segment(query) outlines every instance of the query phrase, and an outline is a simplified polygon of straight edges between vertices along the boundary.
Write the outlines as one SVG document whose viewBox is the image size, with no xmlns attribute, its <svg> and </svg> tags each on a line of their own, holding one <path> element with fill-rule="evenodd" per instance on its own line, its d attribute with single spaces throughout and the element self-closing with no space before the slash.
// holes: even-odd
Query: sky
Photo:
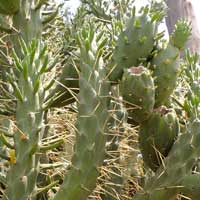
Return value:
<svg viewBox="0 0 200 200">
<path fill-rule="evenodd" d="M 68 8 L 69 6 L 70 12 L 74 14 L 75 13 L 77 8 L 78 8 L 80 4 L 80 0 L 66 0 L 68 1 L 64 0 L 57 0 L 60 2 L 65 2 L 65 4 Z"/>
</svg>

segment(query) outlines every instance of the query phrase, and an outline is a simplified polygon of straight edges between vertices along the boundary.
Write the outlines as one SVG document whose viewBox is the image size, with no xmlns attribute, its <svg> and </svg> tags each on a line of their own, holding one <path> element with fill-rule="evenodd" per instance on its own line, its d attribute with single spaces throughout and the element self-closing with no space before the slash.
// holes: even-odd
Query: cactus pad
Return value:
<svg viewBox="0 0 200 200">
<path fill-rule="evenodd" d="M 142 66 L 138 66 L 140 67 L 130 67 L 132 68 L 126 70 L 123 76 L 122 80 L 120 84 L 120 90 L 127 108 L 128 108 L 129 115 L 135 122 L 139 122 L 139 123 L 147 119 L 151 113 L 152 113 L 155 101 L 155 91 L 153 78 L 151 76 L 150 71 Z"/>
</svg>

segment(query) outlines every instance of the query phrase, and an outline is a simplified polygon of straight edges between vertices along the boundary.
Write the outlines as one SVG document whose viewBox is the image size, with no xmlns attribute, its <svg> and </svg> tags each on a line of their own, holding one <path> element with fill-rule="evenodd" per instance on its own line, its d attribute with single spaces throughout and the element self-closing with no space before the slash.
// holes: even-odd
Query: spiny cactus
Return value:
<svg viewBox="0 0 200 200">
<path fill-rule="evenodd" d="M 81 67 L 79 87 L 80 87 L 79 100 L 79 110 L 77 124 L 76 144 L 74 150 L 74 155 L 72 159 L 72 164 L 71 169 L 66 176 L 60 189 L 54 199 L 57 200 L 79 200 L 86 199 L 96 186 L 96 181 L 99 174 L 98 168 L 103 164 L 105 154 L 106 134 L 105 136 L 109 102 L 108 97 L 110 88 L 107 80 L 106 82 L 106 77 L 103 60 L 101 56 L 102 50 L 98 48 L 96 41 L 95 35 L 91 27 L 89 33 L 84 30 L 83 34 L 79 36 L 80 52 L 80 59 Z"/>
<path fill-rule="evenodd" d="M 153 72 L 153 77 L 155 77 L 155 84 L 156 88 L 155 99 L 155 107 L 158 107 L 166 103 L 176 86 L 179 73 L 180 69 L 180 51 L 184 46 L 188 39 L 191 33 L 191 29 L 189 25 L 189 24 L 184 21 L 179 21 L 174 31 L 166 48 L 164 49 L 159 50 L 157 54 L 155 54 L 151 64 L 151 68 Z"/>
<path fill-rule="evenodd" d="M 57 13 L 58 9 L 58 6 L 56 9 L 50 10 L 49 11 L 50 14 L 43 15 L 43 6 L 48 3 L 47 2 L 46 0 L 38 0 L 40 1 L 34 0 L 10 0 L 6 1 L 1 1 L 0 4 L 0 13 L 7 15 L 11 15 L 13 20 L 9 20 L 9 24 L 6 18 L 1 20 L 2 27 L 6 28 L 6 32 L 10 33 L 9 34 L 9 38 L 8 36 L 6 39 L 10 46 L 15 48 L 15 50 L 19 57 L 20 50 L 20 46 L 18 38 L 22 37 L 25 42 L 30 42 L 34 39 L 38 39 L 41 38 L 43 32 L 46 25 L 52 20 L 53 20 Z M 51 7 L 50 5 L 48 9 L 52 8 Z"/>
<path fill-rule="evenodd" d="M 25 200 L 28 198 L 33 198 L 36 190 L 36 181 L 39 168 L 39 158 L 41 138 L 42 138 L 41 131 L 43 127 L 44 103 L 45 92 L 44 83 L 44 79 L 45 73 L 49 70 L 50 64 L 48 56 L 46 52 L 46 47 L 41 45 L 40 41 L 35 40 L 32 42 L 27 44 L 21 39 L 22 47 L 23 61 L 13 52 L 15 66 L 19 74 L 19 80 L 15 80 L 15 77 L 10 74 L 7 74 L 12 85 L 17 99 L 16 118 L 16 126 L 14 136 L 14 149 L 11 149 L 10 168 L 7 177 L 7 185 L 4 199 L 15 200 Z"/>
<path fill-rule="evenodd" d="M 139 137 L 139 141 L 140 147 L 144 161 L 147 165 L 149 167 L 154 171 L 156 171 L 158 167 L 162 164 L 162 160 L 167 156 L 172 146 L 176 139 L 179 132 L 179 123 L 176 115 L 173 111 L 168 109 L 164 107 L 162 107 L 157 110 L 153 112 L 149 119 L 143 122 L 140 126 Z"/>
<path fill-rule="evenodd" d="M 154 58 L 152 62 L 152 65 L 153 77 L 155 77 L 155 85 L 156 89 L 155 94 L 155 107 L 158 107 L 164 104 L 168 99 L 176 86 L 178 74 L 180 69 L 180 53 L 178 49 L 174 47 L 170 44 L 168 44 L 167 48 L 163 50 L 160 51 Z"/>
<path fill-rule="evenodd" d="M 110 80 L 115 82 L 122 78 L 123 70 L 125 69 L 134 66 L 136 66 L 141 63 L 141 58 L 144 58 L 149 55 L 153 48 L 156 29 L 156 22 L 152 20 L 149 16 L 148 11 L 149 13 L 147 6 L 139 17 L 135 15 L 137 14 L 133 13 L 133 15 L 128 22 L 126 28 L 119 36 L 117 42 L 116 47 L 113 53 L 113 63 L 110 64 L 109 69 L 109 76 Z"/>
<path fill-rule="evenodd" d="M 124 181 L 120 164 L 120 153 L 119 146 L 120 148 L 120 143 L 123 137 L 123 123 L 125 123 L 127 119 L 127 112 L 122 103 L 118 93 L 118 87 L 114 87 L 111 91 L 112 91 L 112 95 L 113 99 L 111 100 L 109 109 L 110 117 L 109 121 L 108 122 L 108 129 L 109 127 L 106 145 L 106 156 L 104 160 L 104 167 L 107 171 L 102 173 L 103 177 L 105 173 L 105 180 L 103 180 L 102 185 L 102 190 L 101 199 L 104 200 L 115 200 L 121 195 L 122 191 L 122 186 Z"/>
<path fill-rule="evenodd" d="M 192 29 L 191 31 L 191 26 L 189 22 L 182 20 L 180 20 L 176 23 L 175 28 L 175 29 L 170 38 L 170 40 L 171 44 L 180 50 L 182 50 L 185 46 L 188 40 L 191 35 Z"/>
<path fill-rule="evenodd" d="M 178 138 L 174 144 L 168 156 L 163 160 L 163 164 L 161 166 L 156 172 L 155 176 L 152 177 L 147 180 L 144 187 L 144 190 L 137 194 L 134 198 L 134 200 L 161 200 L 159 199 L 167 200 L 172 199 L 172 200 L 176 199 L 176 195 L 179 193 L 188 194 L 193 200 L 193 194 L 196 199 L 198 192 L 198 185 L 195 184 L 198 183 L 198 177 L 192 175 L 192 169 L 200 154 L 200 147 L 199 143 L 200 133 L 200 123 L 199 119 L 195 119 L 189 126 L 186 133 L 180 134 Z"/>
<path fill-rule="evenodd" d="M 136 122 L 141 123 L 141 122 L 146 120 L 150 115 L 152 113 L 155 101 L 155 92 L 154 81 L 150 73 L 150 71 L 142 66 L 137 66 L 139 67 L 132 67 L 126 70 L 125 71 L 123 75 L 122 80 L 120 83 L 120 90 L 123 97 L 124 103 L 125 103 L 128 110 L 129 116 Z"/>
</svg>

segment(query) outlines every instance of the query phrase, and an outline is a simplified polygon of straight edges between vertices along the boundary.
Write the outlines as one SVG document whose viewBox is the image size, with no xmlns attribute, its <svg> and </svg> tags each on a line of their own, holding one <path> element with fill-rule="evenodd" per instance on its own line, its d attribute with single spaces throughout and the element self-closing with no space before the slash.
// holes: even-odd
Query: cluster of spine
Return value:
<svg viewBox="0 0 200 200">
<path fill-rule="evenodd" d="M 97 47 L 97 42 L 101 42 L 96 40 L 95 35 L 91 26 L 87 34 L 80 34 L 79 38 L 80 52 L 80 57 L 81 69 L 79 81 L 79 85 L 80 91 L 78 97 L 78 111 L 76 142 L 74 149 L 74 154 L 72 160 L 72 165 L 70 170 L 67 174 L 61 187 L 54 199 L 57 200 L 79 200 L 86 199 L 96 186 L 96 182 L 99 175 L 99 167 L 102 166 L 105 155 L 106 135 L 105 133 L 107 128 L 109 99 L 108 99 L 110 87 L 109 83 L 106 79 L 106 75 L 104 65 L 102 58 L 102 49 Z"/>
<path fill-rule="evenodd" d="M 41 40 L 43 31 L 48 28 L 48 23 L 52 21 L 55 17 L 58 11 L 58 7 L 53 6 L 49 1 L 39 0 L 9 0 L 7 1 L 0 1 L 0 15 L 1 21 L 0 26 L 0 30 L 9 34 L 3 39 L 6 44 L 8 44 L 7 48 L 2 48 L 2 52 L 0 56 L 4 66 L 1 70 L 0 74 L 3 81 L 6 82 L 7 80 L 6 72 L 8 72 L 8 64 L 10 67 L 10 56 L 7 57 L 7 54 L 11 54 L 12 48 L 14 48 L 17 55 L 21 59 L 23 59 L 23 55 L 21 52 L 21 45 L 18 38 L 22 38 L 27 44 L 33 40 Z M 8 105 L 15 107 L 15 102 L 12 100 L 9 101 L 12 102 Z M 44 9 L 49 10 L 44 15 Z M 5 112 L 6 108 L 2 108 L 2 112 Z M 14 71 L 15 75 L 18 76 L 18 72 Z M 10 94 L 13 92 L 9 90 Z M 9 99 L 12 98 L 7 95 Z M 8 90 L 9 86 L 5 89 Z M 6 95 L 4 91 L 3 95 Z M 8 19 L 9 16 L 9 21 Z"/>
<path fill-rule="evenodd" d="M 22 60 L 13 51 L 14 64 L 19 75 L 18 81 L 11 74 L 7 74 L 14 91 L 17 100 L 16 117 L 16 126 L 14 136 L 14 149 L 11 150 L 10 165 L 6 180 L 6 185 L 7 185 L 4 199 L 15 200 L 21 200 L 32 199 L 36 190 L 36 181 L 39 169 L 40 147 L 43 126 L 44 104 L 45 93 L 44 82 L 45 74 L 49 69 L 50 66 L 48 60 L 48 56 L 46 51 L 46 47 L 41 45 L 40 41 L 35 40 L 30 43 L 26 44 L 21 39 L 21 48 L 23 56 Z"/>
</svg>

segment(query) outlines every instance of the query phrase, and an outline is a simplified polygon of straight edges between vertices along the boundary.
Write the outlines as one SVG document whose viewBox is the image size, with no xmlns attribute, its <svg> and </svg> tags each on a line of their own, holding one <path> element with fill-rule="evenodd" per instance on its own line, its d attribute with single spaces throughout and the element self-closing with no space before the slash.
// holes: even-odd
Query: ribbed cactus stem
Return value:
<svg viewBox="0 0 200 200">
<path fill-rule="evenodd" d="M 40 141 L 42 137 L 41 132 L 42 127 L 43 129 L 43 117 L 44 113 L 43 109 L 44 97 L 44 89 L 40 82 L 42 82 L 44 77 L 44 72 L 40 74 L 41 70 L 41 67 L 44 66 L 44 59 L 39 57 L 39 53 L 41 50 L 40 42 L 33 41 L 30 46 L 25 44 L 24 49 L 28 50 L 23 54 L 24 58 L 21 62 L 20 59 L 16 57 L 15 60 L 15 65 L 18 59 L 20 61 L 19 80 L 17 83 L 11 76 L 10 78 L 11 84 L 16 86 L 14 88 L 18 102 L 17 100 L 16 117 L 16 127 L 14 137 L 14 149 L 11 153 L 11 165 L 9 171 L 7 175 L 7 186 L 5 194 L 4 199 L 8 198 L 10 200 L 21 200 L 34 199 L 34 192 L 36 188 L 36 182 L 37 176 L 39 169 L 39 147 Z"/>
<path fill-rule="evenodd" d="M 72 159 L 72 167 L 65 178 L 63 184 L 54 199 L 55 200 L 81 200 L 86 199 L 96 186 L 96 181 L 99 174 L 99 167 L 102 165 L 105 154 L 106 134 L 105 135 L 108 113 L 108 101 L 107 97 L 109 93 L 109 85 L 105 78 L 106 76 L 104 72 L 103 63 L 101 55 L 101 50 L 97 50 L 95 47 L 96 45 L 93 37 L 94 32 L 90 30 L 90 35 L 87 37 L 82 37 L 79 39 L 81 51 L 81 67 L 79 87 L 80 87 L 79 100 L 79 110 L 77 122 L 77 126 L 76 143 L 74 149 L 74 155 Z"/>
</svg>

